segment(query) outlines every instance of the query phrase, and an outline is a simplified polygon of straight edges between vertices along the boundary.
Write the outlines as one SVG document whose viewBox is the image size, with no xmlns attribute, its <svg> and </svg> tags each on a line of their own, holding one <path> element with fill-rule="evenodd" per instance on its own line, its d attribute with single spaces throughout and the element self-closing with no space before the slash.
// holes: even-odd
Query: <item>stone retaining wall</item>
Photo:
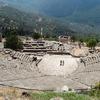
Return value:
<svg viewBox="0 0 100 100">
<path fill-rule="evenodd" d="M 100 62 L 100 53 L 94 53 L 96 54 L 92 54 L 86 57 L 81 58 L 80 61 L 82 63 L 84 63 L 84 66 L 88 66 L 93 64 L 98 63 Z"/>
<path fill-rule="evenodd" d="M 6 54 L 10 54 L 10 56 L 14 59 L 18 59 L 25 62 L 31 63 L 37 58 L 35 57 L 31 57 L 28 55 L 27 55 L 24 53 L 19 52 L 8 49 L 2 49 L 0 52 L 2 52 Z"/>
</svg>

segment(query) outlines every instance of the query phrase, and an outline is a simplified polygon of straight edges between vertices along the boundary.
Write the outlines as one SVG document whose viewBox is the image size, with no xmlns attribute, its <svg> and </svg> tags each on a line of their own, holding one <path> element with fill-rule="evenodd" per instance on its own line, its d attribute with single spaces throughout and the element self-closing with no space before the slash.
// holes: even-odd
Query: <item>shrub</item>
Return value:
<svg viewBox="0 0 100 100">
<path fill-rule="evenodd" d="M 32 36 L 34 38 L 32 39 L 37 39 L 41 38 L 41 34 L 37 33 L 34 32 Z"/>
<path fill-rule="evenodd" d="M 88 38 L 86 41 L 87 46 L 91 48 L 92 49 L 94 49 L 97 44 L 97 40 L 94 38 Z"/>
<path fill-rule="evenodd" d="M 23 45 L 21 41 L 17 35 L 13 34 L 14 35 L 10 35 L 6 37 L 6 41 L 4 45 L 5 48 L 9 48 L 14 50 L 18 50 L 23 48 Z"/>
<path fill-rule="evenodd" d="M 89 94 L 89 95 L 97 97 L 100 97 L 100 82 L 97 82 L 93 88 L 91 90 Z"/>
</svg>

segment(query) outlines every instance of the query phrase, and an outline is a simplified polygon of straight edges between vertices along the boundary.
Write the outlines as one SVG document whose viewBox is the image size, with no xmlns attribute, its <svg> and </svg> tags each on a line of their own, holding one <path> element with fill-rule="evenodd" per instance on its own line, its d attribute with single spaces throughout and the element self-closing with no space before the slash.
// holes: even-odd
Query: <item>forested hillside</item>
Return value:
<svg viewBox="0 0 100 100">
<path fill-rule="evenodd" d="M 10 29 L 14 29 L 18 30 L 21 35 L 28 34 L 28 35 L 34 32 L 35 31 L 40 32 L 42 26 L 43 30 L 43 33 L 46 34 L 62 34 L 66 32 L 67 33 L 75 33 L 67 27 L 68 26 L 55 19 L 47 17 L 48 16 L 44 16 L 34 13 L 27 13 L 17 10 L 17 9 L 6 6 L 4 7 L 0 7 L 0 23 L 1 31 L 4 32 L 5 32 Z"/>
<path fill-rule="evenodd" d="M 43 34 L 48 34 L 54 36 L 56 35 L 57 36 L 62 34 L 71 35 L 82 37 L 88 36 L 89 35 L 93 35 L 98 37 L 99 33 L 99 26 L 97 27 L 93 26 L 95 25 L 91 25 L 76 23 L 68 21 L 67 22 L 64 18 L 63 20 L 61 19 L 48 16 L 34 12 L 26 12 L 19 10 L 16 8 L 10 7 L 6 5 L 3 3 L 1 4 L 4 5 L 0 7 L 0 31 L 3 33 L 5 33 L 9 31 L 10 30 L 17 30 L 20 35 L 30 35 L 34 33 L 35 32 L 41 33 L 40 32 L 42 27 L 43 29 Z"/>
<path fill-rule="evenodd" d="M 69 21 L 83 24 L 83 23 L 91 25 L 97 25 L 99 24 L 100 26 L 100 0 L 1 0 L 0 1 L 2 1 L 6 4 L 8 4 L 8 5 L 19 9 L 24 11 L 31 12 L 36 12 L 34 11 L 41 13 L 42 13 L 49 16 L 53 16 L 53 17 L 65 19 L 67 21 Z"/>
</svg>

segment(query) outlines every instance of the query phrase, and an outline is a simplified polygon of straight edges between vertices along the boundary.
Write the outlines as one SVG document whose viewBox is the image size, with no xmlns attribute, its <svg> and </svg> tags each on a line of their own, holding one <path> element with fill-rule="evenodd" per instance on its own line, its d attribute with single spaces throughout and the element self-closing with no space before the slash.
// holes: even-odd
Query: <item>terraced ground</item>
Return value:
<svg viewBox="0 0 100 100">
<path fill-rule="evenodd" d="M 85 84 L 88 86 L 95 85 L 95 83 L 100 81 L 100 60 L 97 62 L 96 62 L 84 67 L 80 67 L 76 72 L 72 74 L 70 78 L 74 80 L 75 81 Z"/>
<path fill-rule="evenodd" d="M 31 57 L 19 52 L 9 51 L 4 51 L 0 53 L 0 85 L 6 86 L 10 86 L 14 87 L 37 90 L 48 90 L 59 91 L 63 91 L 63 87 L 66 86 L 68 86 L 68 88 L 75 89 L 75 90 L 82 89 L 88 89 L 93 85 L 100 80 L 100 60 L 98 60 L 99 57 L 94 58 L 90 60 L 88 60 L 84 58 L 82 59 L 85 61 L 86 65 L 86 67 L 83 62 L 79 62 L 79 65 L 75 72 L 70 75 L 66 76 L 55 76 L 45 75 L 42 73 L 41 72 L 36 64 L 39 61 L 34 61 L 34 59 L 37 60 L 33 57 Z M 91 55 L 91 57 L 93 56 L 95 55 Z"/>
<path fill-rule="evenodd" d="M 64 91 L 63 88 L 63 87 L 67 85 L 69 88 L 77 90 L 78 89 L 87 89 L 92 85 L 99 81 L 100 79 L 100 61 L 99 57 L 96 56 L 95 60 L 92 56 L 94 56 L 95 55 L 91 55 L 92 58 L 90 60 L 83 58 L 85 62 L 80 63 L 80 64 L 76 70 L 71 75 L 65 76 L 53 76 L 43 75 L 40 71 L 37 65 L 35 64 L 39 61 L 34 61 L 37 60 L 33 57 L 31 57 L 19 52 L 5 51 L 6 52 L 2 51 L 4 52 L 0 52 L 0 99 L 3 100 L 2 98 L 10 98 L 10 100 L 50 100 L 51 98 L 60 97 L 64 99 L 65 100 L 99 100 L 99 99 L 86 95 L 71 93 L 62 93 Z M 27 96 L 23 95 L 25 96 L 22 95 L 23 91 L 27 91 L 31 94 Z M 48 91 L 54 91 L 59 92 L 61 93 L 50 92 L 40 92 L 43 90 Z M 23 90 L 20 90 L 21 89 Z"/>
<path fill-rule="evenodd" d="M 61 90 L 66 84 L 71 88 L 75 89 L 80 88 L 85 89 L 89 87 L 85 85 L 80 83 L 81 82 L 76 82 L 72 80 L 69 78 L 67 78 L 63 76 L 55 76 L 43 75 L 39 70 L 38 66 L 36 66 L 36 62 L 38 61 L 33 61 L 30 57 L 22 53 L 16 52 L 6 52 L 6 54 L 3 52 L 2 51 L 0 58 L 0 85 L 11 86 L 16 87 L 29 89 L 42 90 L 55 90 L 56 92 L 56 89 L 60 91 L 61 91 Z"/>
</svg>

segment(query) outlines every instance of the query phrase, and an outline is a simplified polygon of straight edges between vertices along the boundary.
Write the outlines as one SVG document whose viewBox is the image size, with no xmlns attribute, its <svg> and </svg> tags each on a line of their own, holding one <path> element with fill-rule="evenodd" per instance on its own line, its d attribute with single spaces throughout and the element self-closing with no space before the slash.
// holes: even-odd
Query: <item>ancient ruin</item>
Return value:
<svg viewBox="0 0 100 100">
<path fill-rule="evenodd" d="M 100 72 L 99 74 L 100 68 L 100 53 L 92 54 L 86 57 L 84 57 L 78 58 L 68 54 L 64 55 L 60 54 L 47 54 L 41 58 L 34 56 L 25 54 L 25 53 L 18 52 L 11 50 L 4 49 L 0 50 L 0 85 L 3 86 L 10 86 L 20 88 L 38 90 L 46 90 L 63 91 L 63 87 L 65 86 L 69 86 L 67 87 L 78 91 L 79 90 L 86 90 L 88 89 L 93 85 L 99 80 L 100 80 Z"/>
<path fill-rule="evenodd" d="M 0 86 L 8 87 L 12 87 L 16 88 L 32 90 L 39 90 L 37 91 L 44 90 L 49 90 L 62 92 L 72 90 L 72 92 L 77 91 L 86 90 L 90 89 L 92 85 L 93 85 L 100 80 L 100 52 L 89 53 L 89 51 L 87 47 L 77 48 L 79 47 L 74 44 L 69 44 L 53 41 L 35 41 L 31 40 L 25 41 L 23 39 L 24 43 L 24 49 L 21 51 L 16 51 L 9 49 L 4 49 L 3 46 L 1 46 L 0 51 Z"/>
</svg>

